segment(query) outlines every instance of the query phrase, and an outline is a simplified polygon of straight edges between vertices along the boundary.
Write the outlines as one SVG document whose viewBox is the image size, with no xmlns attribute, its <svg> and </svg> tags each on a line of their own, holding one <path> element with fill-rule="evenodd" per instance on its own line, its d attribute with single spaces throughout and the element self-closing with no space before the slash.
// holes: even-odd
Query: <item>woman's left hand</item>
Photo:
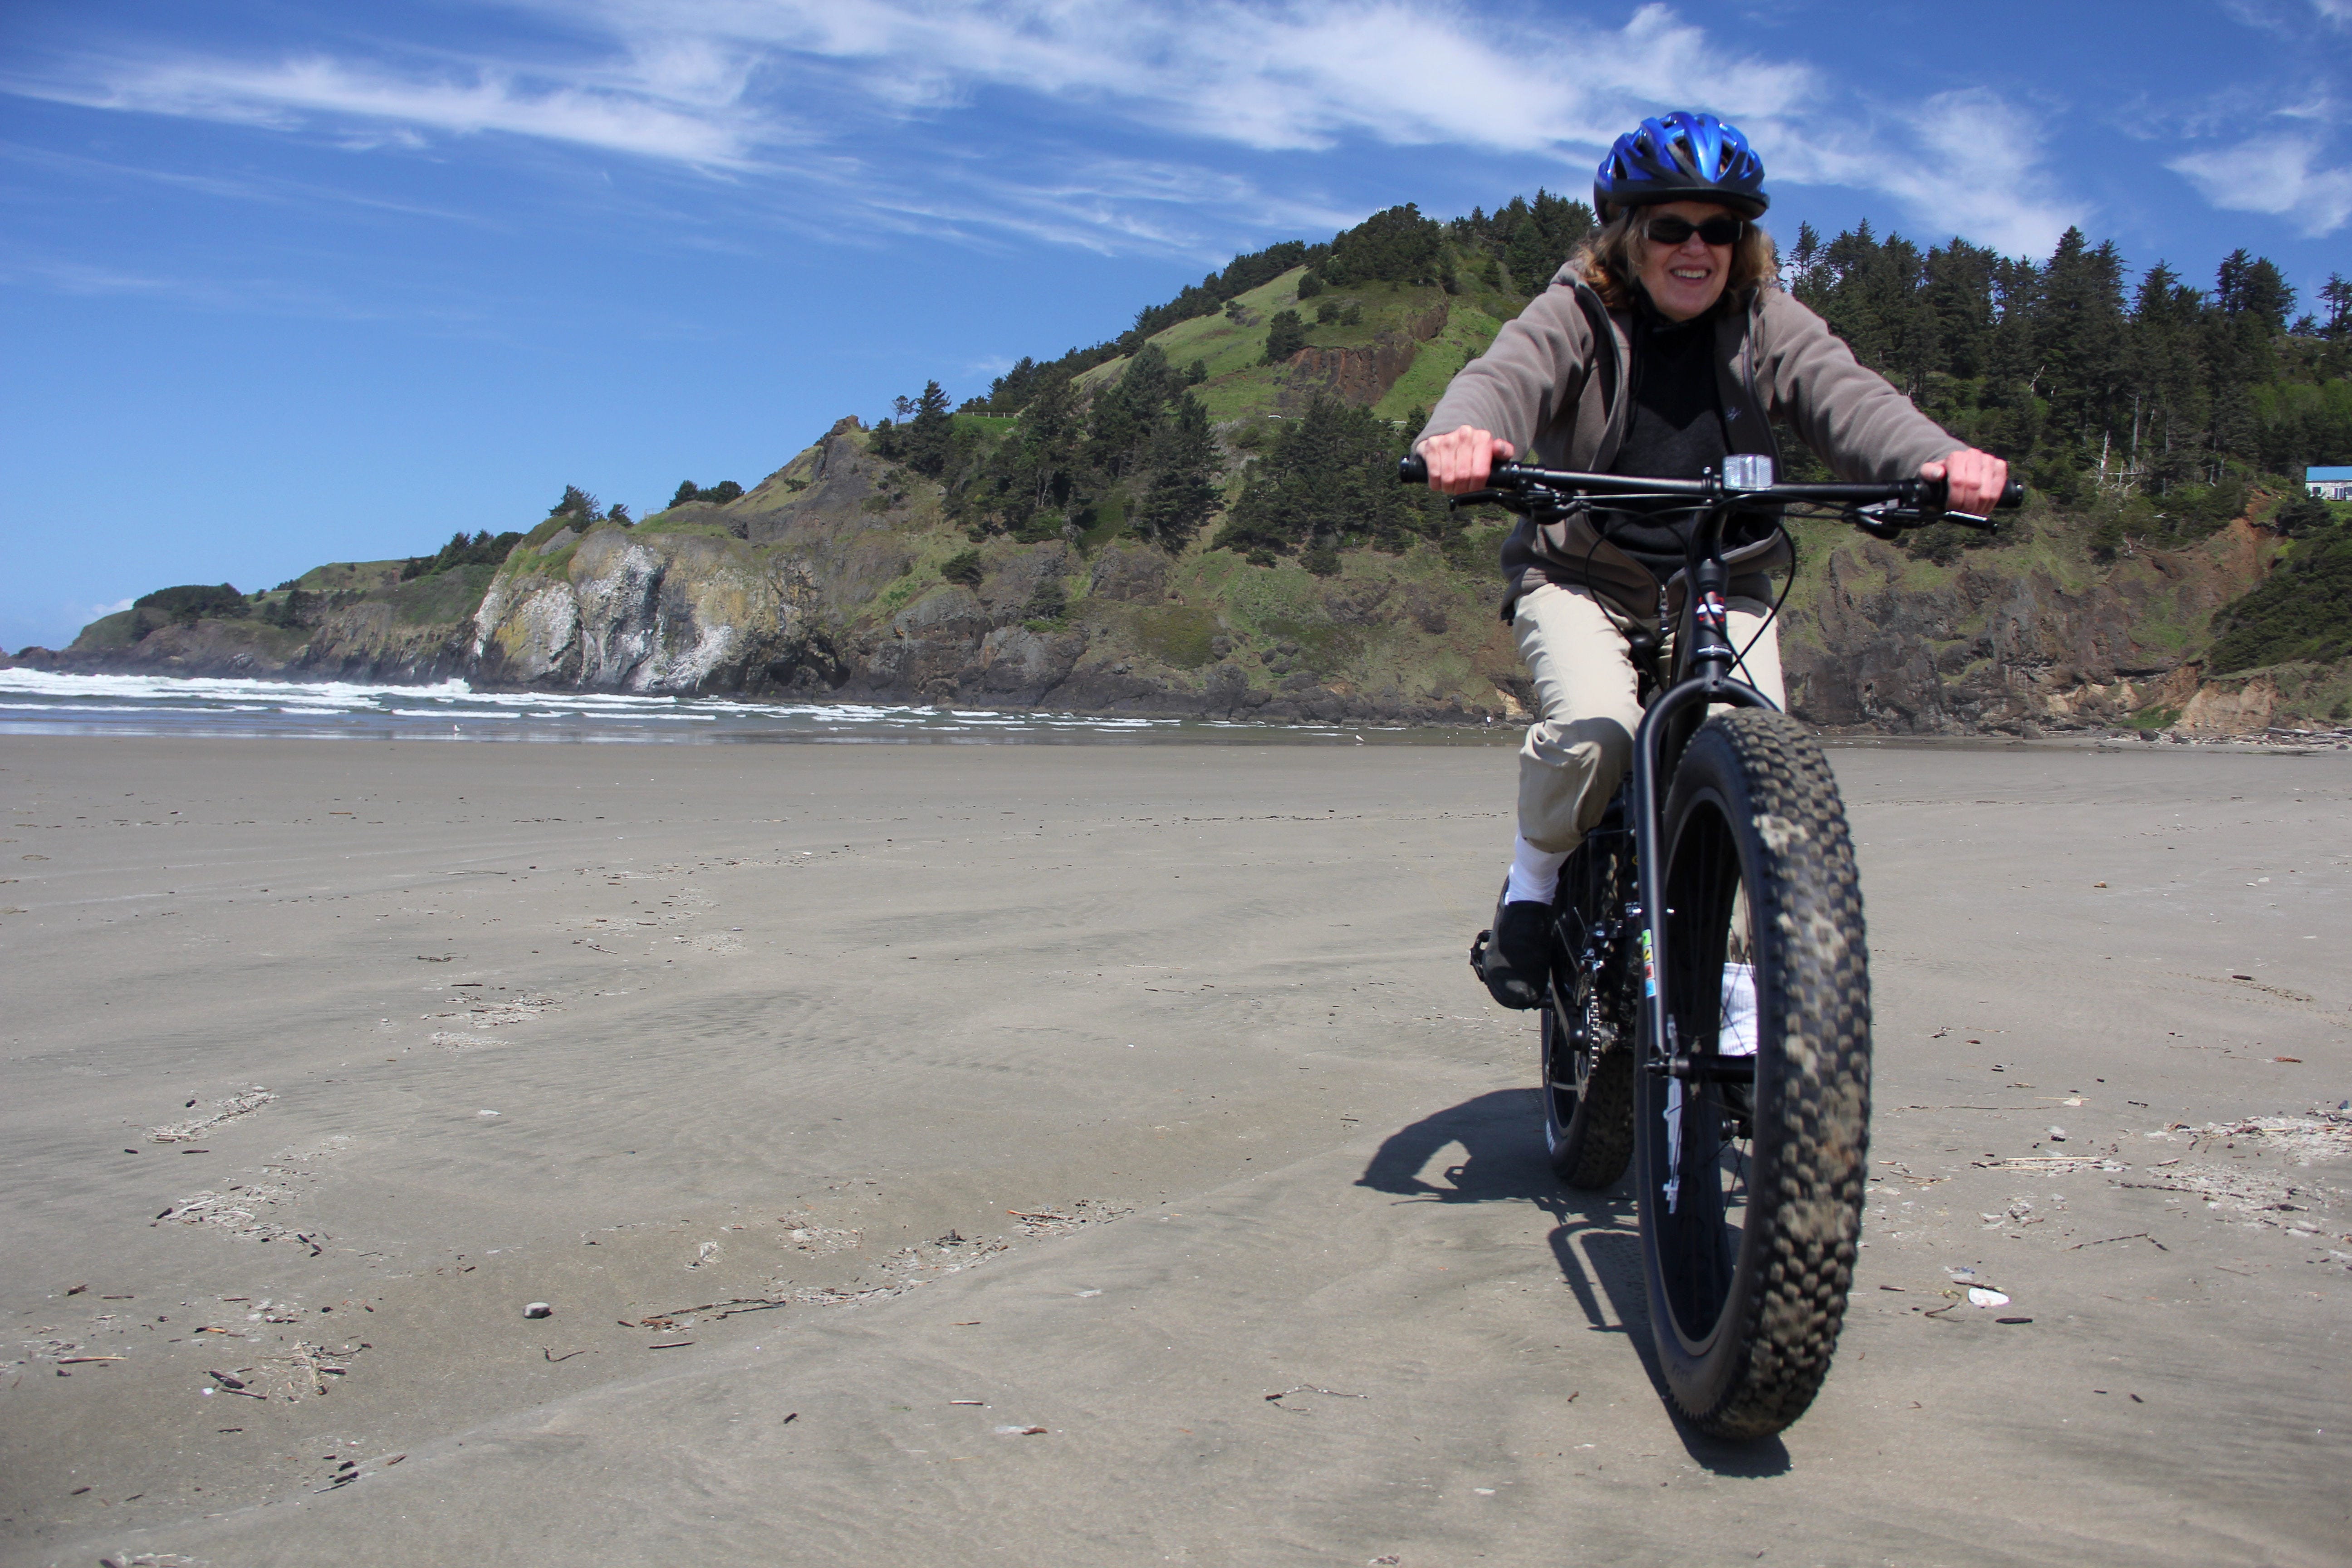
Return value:
<svg viewBox="0 0 2352 1568">
<path fill-rule="evenodd" d="M 1975 448 L 1962 448 L 1948 455 L 1945 459 L 1922 464 L 1919 477 L 1930 480 L 1947 480 L 1947 510 L 1981 517 L 1990 515 L 2004 491 L 2010 477 L 2006 461 Z"/>
</svg>

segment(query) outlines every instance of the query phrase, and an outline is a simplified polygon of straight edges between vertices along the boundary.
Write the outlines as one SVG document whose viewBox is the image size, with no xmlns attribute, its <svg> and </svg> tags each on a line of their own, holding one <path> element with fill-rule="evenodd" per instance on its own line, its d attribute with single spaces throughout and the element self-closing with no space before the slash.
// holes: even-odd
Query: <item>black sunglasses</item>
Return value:
<svg viewBox="0 0 2352 1568">
<path fill-rule="evenodd" d="M 1643 231 L 1649 241 L 1669 247 L 1679 247 L 1695 233 L 1707 245 L 1713 247 L 1728 247 L 1741 239 L 1747 227 L 1745 221 L 1730 216 L 1713 216 L 1696 226 L 1679 216 L 1662 214 L 1650 218 Z"/>
</svg>

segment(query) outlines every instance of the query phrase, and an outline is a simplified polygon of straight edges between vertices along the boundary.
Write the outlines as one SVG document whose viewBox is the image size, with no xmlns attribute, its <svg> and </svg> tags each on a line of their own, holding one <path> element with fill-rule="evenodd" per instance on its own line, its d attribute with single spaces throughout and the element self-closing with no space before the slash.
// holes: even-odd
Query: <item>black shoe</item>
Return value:
<svg viewBox="0 0 2352 1568">
<path fill-rule="evenodd" d="M 1526 1010 L 1541 1006 L 1549 982 L 1552 942 L 1550 905 L 1540 903 L 1499 901 L 1493 930 L 1482 933 L 1473 951 L 1473 963 L 1495 1001 L 1508 1009 Z"/>
</svg>

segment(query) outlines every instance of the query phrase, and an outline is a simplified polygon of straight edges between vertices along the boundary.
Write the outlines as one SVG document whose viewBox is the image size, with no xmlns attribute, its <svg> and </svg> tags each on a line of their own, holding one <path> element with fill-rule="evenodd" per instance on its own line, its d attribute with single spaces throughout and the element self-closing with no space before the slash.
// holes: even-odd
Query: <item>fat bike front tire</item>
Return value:
<svg viewBox="0 0 2352 1568">
<path fill-rule="evenodd" d="M 1675 1406 L 1701 1432 L 1732 1440 L 1769 1437 L 1799 1419 L 1828 1373 L 1851 1287 L 1864 1200 L 1871 1067 L 1869 993 L 1863 912 L 1850 832 L 1825 755 L 1799 722 L 1777 711 L 1742 710 L 1711 719 L 1697 731 L 1678 763 L 1662 818 L 1668 966 L 1659 976 L 1680 1050 L 1723 1059 L 1713 1070 L 1684 1080 L 1651 1068 L 1669 1054 L 1647 1040 L 1635 1086 L 1636 1163 L 1647 1300 L 1657 1356 Z M 1736 1064 L 1752 1051 L 1752 1085 Z"/>
</svg>

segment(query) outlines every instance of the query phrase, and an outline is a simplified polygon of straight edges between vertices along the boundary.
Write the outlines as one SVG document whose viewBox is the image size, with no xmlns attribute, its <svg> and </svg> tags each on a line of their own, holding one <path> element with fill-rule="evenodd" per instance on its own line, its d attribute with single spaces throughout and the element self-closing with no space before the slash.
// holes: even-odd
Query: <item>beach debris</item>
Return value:
<svg viewBox="0 0 2352 1568">
<path fill-rule="evenodd" d="M 994 1428 L 998 1436 L 1027 1436 L 1048 1435 L 1048 1428 L 1043 1426 L 1002 1425 Z"/>
<path fill-rule="evenodd" d="M 526 1305 L 523 1310 L 523 1316 L 527 1319 L 544 1319 L 551 1316 L 552 1310 L 551 1304 L 544 1301 L 533 1301 Z"/>
<path fill-rule="evenodd" d="M 862 1244 L 862 1231 L 852 1229 L 826 1227 L 807 1222 L 805 1215 L 778 1216 L 778 1223 L 792 1226 L 783 1239 L 796 1250 L 819 1255 L 857 1247 Z"/>
<path fill-rule="evenodd" d="M 1281 1391 L 1262 1395 L 1264 1401 L 1293 1414 L 1306 1414 L 1304 1410 L 1283 1404 L 1283 1401 L 1294 1395 L 1309 1393 L 1339 1399 L 1369 1400 L 1369 1394 L 1337 1391 L 1315 1385 L 1301 1384 Z"/>
<path fill-rule="evenodd" d="M 259 1399 L 267 1398 L 264 1394 L 249 1390 L 243 1379 L 234 1374 L 208 1369 L 206 1375 L 214 1379 L 222 1390 L 231 1394 Z"/>
<path fill-rule="evenodd" d="M 2047 1137 L 2053 1142 L 2066 1142 L 2067 1134 L 2063 1127 L 2053 1125 L 2047 1129 Z"/>
<path fill-rule="evenodd" d="M 468 1005 L 464 1010 L 422 1015 L 423 1021 L 456 1018 L 463 1019 L 468 1027 L 497 1028 L 526 1021 L 562 1005 L 561 999 L 552 996 L 526 994 L 505 998 L 467 998 Z"/>
<path fill-rule="evenodd" d="M 1108 1223 L 1136 1212 L 1133 1206 L 1102 1200 L 1081 1199 L 1066 1206 L 1070 1212 L 1006 1210 L 1018 1223 L 1018 1227 L 1024 1236 L 1047 1237 L 1066 1234 L 1091 1225 Z"/>
<path fill-rule="evenodd" d="M 1982 1287 L 1970 1287 L 1967 1291 L 1967 1299 L 1971 1305 L 1982 1308 L 1990 1308 L 2010 1305 L 2011 1299 L 2009 1295 L 1997 1289 Z"/>
<path fill-rule="evenodd" d="M 686 1347 L 697 1342 L 691 1340 L 683 1340 L 649 1344 L 646 1349 L 657 1351 Z"/>
<path fill-rule="evenodd" d="M 691 1269 L 713 1264 L 721 1255 L 722 1249 L 717 1241 L 704 1241 L 698 1246 L 696 1258 L 686 1266 Z"/>
<path fill-rule="evenodd" d="M 795 1412 L 788 1413 L 778 1425 L 788 1425 L 799 1418 L 799 1413 Z"/>
<path fill-rule="evenodd" d="M 2133 1239 L 2146 1239 L 2159 1251 L 2169 1251 L 2149 1233 L 2146 1231 L 2074 1243 L 2062 1250 L 2078 1250 L 2084 1247 Z"/>
<path fill-rule="evenodd" d="M 2032 1323 L 2033 1320 L 2030 1317 L 2019 1316 L 2009 1316 L 1995 1319 L 1996 1323 L 2006 1325 L 2021 1325 Z"/>
<path fill-rule="evenodd" d="M 543 1360 L 551 1363 L 557 1363 L 583 1353 L 588 1353 L 585 1349 L 571 1351 L 560 1357 L 552 1353 L 551 1347 L 542 1346 Z"/>
<path fill-rule="evenodd" d="M 985 1402 L 979 1399 L 950 1399 L 947 1404 L 953 1405 L 985 1407 Z"/>
<path fill-rule="evenodd" d="M 2202 1203 L 2208 1214 L 2231 1224 L 2320 1233 L 2322 1227 L 2342 1233 L 2342 1221 L 2328 1215 L 2343 1203 L 2344 1194 L 2326 1184 L 2248 1163 L 2242 1152 L 2228 1166 L 2169 1160 L 2148 1169 L 2147 1179 L 2118 1182 L 2121 1187 L 2173 1192 Z M 2300 1167 L 2352 1155 L 2352 1114 L 2323 1110 L 2306 1117 L 2273 1117 L 2171 1129 L 2190 1133 L 2192 1152 L 2200 1142 L 2280 1157 Z"/>
<path fill-rule="evenodd" d="M 176 1553 L 124 1552 L 102 1557 L 99 1560 L 100 1568 L 199 1568 L 198 1560 Z"/>
<path fill-rule="evenodd" d="M 65 1295 L 70 1297 L 86 1292 L 89 1288 L 87 1282 L 70 1287 L 66 1290 Z"/>
<path fill-rule="evenodd" d="M 2119 1172 L 2128 1167 L 2112 1153 L 2103 1154 L 2086 1152 L 2079 1153 L 1992 1157 L 1969 1162 L 1975 1169 L 2011 1169 L 2055 1175 L 2087 1170 Z"/>
<path fill-rule="evenodd" d="M 149 1141 L 155 1143 L 194 1142 L 207 1130 L 259 1110 L 278 1097 L 259 1085 L 245 1092 L 217 1102 L 212 1114 L 179 1122 L 150 1128 L 147 1131 Z M 195 1102 L 190 1100 L 187 1107 L 192 1109 Z"/>
<path fill-rule="evenodd" d="M 265 1217 L 267 1212 L 299 1196 L 293 1185 L 278 1183 L 234 1184 L 221 1191 L 203 1191 L 184 1199 L 156 1216 L 157 1223 L 168 1218 L 183 1224 L 211 1226 L 240 1238 L 265 1242 L 286 1239 L 310 1247 L 312 1257 L 320 1255 L 317 1233 L 299 1231 Z M 310 1173 L 274 1165 L 264 1168 L 272 1174 L 288 1177 L 304 1177 Z"/>
</svg>

